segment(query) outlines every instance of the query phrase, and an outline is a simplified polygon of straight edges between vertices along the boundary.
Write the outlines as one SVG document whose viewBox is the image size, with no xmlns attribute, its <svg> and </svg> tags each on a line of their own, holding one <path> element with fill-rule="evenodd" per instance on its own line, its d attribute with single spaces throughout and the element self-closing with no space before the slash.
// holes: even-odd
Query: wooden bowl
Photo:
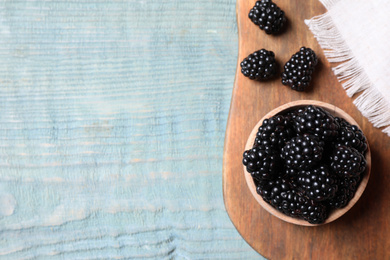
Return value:
<svg viewBox="0 0 390 260">
<path fill-rule="evenodd" d="M 273 215 L 284 221 L 295 224 L 305 226 L 314 226 L 326 224 L 331 222 L 342 216 L 344 214 L 350 209 L 351 209 L 361 196 L 367 185 L 369 179 L 371 167 L 371 155 L 369 147 L 367 142 L 366 160 L 367 162 L 366 170 L 362 175 L 363 177 L 357 190 L 354 196 L 344 208 L 332 210 L 325 222 L 321 224 L 311 224 L 304 220 L 290 217 L 282 213 L 264 201 L 260 195 L 256 192 L 256 188 L 251 174 L 247 171 L 245 165 L 244 167 L 245 179 L 252 194 L 259 204 L 267 211 Z M 256 125 L 253 129 L 246 143 L 245 150 L 248 150 L 252 148 L 256 137 L 256 134 L 264 119 L 269 118 L 278 114 L 286 112 L 294 108 L 297 108 L 309 105 L 317 106 L 322 108 L 335 116 L 343 118 L 351 124 L 360 127 L 354 119 L 341 109 L 328 103 L 312 100 L 300 100 L 298 101 L 290 102 L 274 109 L 264 116 Z"/>
</svg>

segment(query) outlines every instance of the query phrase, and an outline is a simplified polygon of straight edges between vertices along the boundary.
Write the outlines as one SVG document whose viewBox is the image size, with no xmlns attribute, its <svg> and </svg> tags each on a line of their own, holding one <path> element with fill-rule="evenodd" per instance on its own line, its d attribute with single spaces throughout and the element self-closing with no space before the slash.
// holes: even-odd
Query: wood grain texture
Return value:
<svg viewBox="0 0 390 260">
<path fill-rule="evenodd" d="M 388 172 L 390 168 L 390 139 L 378 129 L 374 128 L 360 113 L 337 81 L 319 46 L 303 21 L 326 11 L 319 1 L 313 0 L 303 2 L 296 0 L 287 1 L 281 0 L 275 2 L 286 12 L 289 22 L 283 34 L 276 36 L 268 36 L 246 18 L 255 1 L 237 0 L 237 17 L 239 40 L 239 51 L 236 75 L 225 139 L 223 167 L 223 189 L 226 209 L 232 221 L 240 233 L 250 245 L 265 257 L 272 259 L 387 259 L 390 255 L 389 221 L 390 209 L 389 205 L 390 191 L 387 186 L 390 180 Z M 316 227 L 308 227 L 298 226 L 281 221 L 261 208 L 250 192 L 247 186 L 241 161 L 246 141 L 255 124 L 269 111 L 285 103 L 301 99 L 319 100 L 333 104 L 342 109 L 354 118 L 362 128 L 368 139 L 372 155 L 372 169 L 369 183 L 361 198 L 351 210 L 339 219 L 329 224 Z M 280 79 L 264 83 L 250 81 L 239 72 L 239 63 L 249 54 L 262 48 L 274 51 L 281 67 L 301 46 L 311 47 L 319 56 L 320 62 L 313 77 L 312 86 L 306 93 L 296 92 L 281 84 Z"/>
<path fill-rule="evenodd" d="M 240 236 L 227 216 L 223 203 L 221 183 L 223 143 L 237 56 L 237 30 L 235 16 L 235 1 L 206 0 L 194 1 L 93 0 L 39 1 L 0 1 L 0 259 L 258 259 L 259 255 Z"/>
</svg>

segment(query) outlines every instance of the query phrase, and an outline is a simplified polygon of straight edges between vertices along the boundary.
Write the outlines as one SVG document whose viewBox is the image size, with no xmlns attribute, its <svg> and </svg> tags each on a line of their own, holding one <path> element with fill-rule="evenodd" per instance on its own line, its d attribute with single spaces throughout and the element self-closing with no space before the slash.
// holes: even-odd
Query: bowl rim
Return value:
<svg viewBox="0 0 390 260">
<path fill-rule="evenodd" d="M 356 191 L 354 196 L 345 207 L 331 211 L 326 220 L 320 224 L 312 224 L 302 219 L 294 218 L 286 215 L 279 211 L 263 200 L 261 196 L 256 192 L 256 188 L 251 174 L 247 171 L 245 166 L 243 165 L 246 182 L 253 196 L 256 200 L 267 212 L 284 221 L 290 223 L 303 226 L 317 226 L 327 224 L 337 219 L 343 215 L 353 207 L 362 195 L 367 185 L 370 176 L 371 168 L 371 153 L 367 139 L 367 149 L 365 157 L 367 164 L 365 172 L 357 190 Z M 310 105 L 321 107 L 335 116 L 342 117 L 351 124 L 356 125 L 360 130 L 361 128 L 351 116 L 341 109 L 331 104 L 325 102 L 314 100 L 299 100 L 290 102 L 275 108 L 262 117 L 254 127 L 251 132 L 248 138 L 245 146 L 245 150 L 250 150 L 253 146 L 258 129 L 264 120 L 280 113 L 299 107 Z"/>
</svg>

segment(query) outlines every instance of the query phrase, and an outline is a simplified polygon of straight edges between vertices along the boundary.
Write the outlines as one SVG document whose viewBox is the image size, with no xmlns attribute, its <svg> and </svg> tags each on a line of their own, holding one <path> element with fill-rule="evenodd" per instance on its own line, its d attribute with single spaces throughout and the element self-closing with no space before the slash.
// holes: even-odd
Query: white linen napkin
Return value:
<svg viewBox="0 0 390 260">
<path fill-rule="evenodd" d="M 320 44 L 329 62 L 339 64 L 332 69 L 350 97 L 357 93 L 363 91 L 353 102 L 361 112 L 376 127 L 383 127 L 383 131 L 390 136 L 390 0 L 318 0 L 329 10 L 324 14 L 305 21 L 305 22 Z"/>
</svg>

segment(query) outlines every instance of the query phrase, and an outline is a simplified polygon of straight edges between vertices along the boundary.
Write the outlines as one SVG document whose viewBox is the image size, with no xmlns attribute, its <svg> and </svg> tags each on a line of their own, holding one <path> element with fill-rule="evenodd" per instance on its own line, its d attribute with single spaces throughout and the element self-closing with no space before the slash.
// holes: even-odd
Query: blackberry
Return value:
<svg viewBox="0 0 390 260">
<path fill-rule="evenodd" d="M 293 126 L 295 130 L 298 134 L 304 134 L 306 133 L 315 135 L 321 139 L 327 141 L 336 139 L 338 135 L 339 125 L 338 123 L 332 115 L 323 109 L 315 106 L 309 105 L 304 108 L 293 120 Z"/>
<path fill-rule="evenodd" d="M 259 182 L 259 186 L 257 188 L 257 192 L 264 200 L 270 204 L 275 207 L 281 203 L 283 199 L 282 194 L 290 189 L 289 182 L 285 179 L 279 176 L 277 179 L 273 180 L 268 180 L 270 181 L 264 180 Z"/>
<path fill-rule="evenodd" d="M 265 201 L 278 210 L 286 215 L 293 217 L 298 218 L 304 219 L 310 223 L 314 224 L 318 224 L 324 222 L 327 217 L 327 212 L 325 206 L 317 202 L 311 200 L 302 194 L 291 188 L 287 180 L 280 178 L 278 180 L 269 182 L 257 187 L 257 192 L 262 196 Z"/>
<path fill-rule="evenodd" d="M 303 136 L 298 136 L 293 138 L 283 147 L 281 152 L 281 156 L 284 160 L 285 164 L 287 168 L 293 168 L 299 170 L 306 170 L 311 168 L 321 160 L 322 156 L 323 149 L 324 143 L 315 136 L 307 134 Z"/>
<path fill-rule="evenodd" d="M 279 158 L 278 154 L 274 151 L 269 149 L 267 150 L 265 146 L 258 146 L 244 152 L 243 155 L 243 164 L 254 179 L 260 180 L 263 179 L 272 179 L 276 174 L 278 170 L 278 164 Z"/>
<path fill-rule="evenodd" d="M 355 177 L 351 178 L 343 178 L 337 179 L 338 189 L 338 190 L 333 198 L 326 202 L 332 208 L 341 208 L 345 207 L 354 196 L 357 189 L 360 181 L 360 177 Z"/>
<path fill-rule="evenodd" d="M 274 3 L 270 0 L 262 0 L 256 2 L 255 6 L 251 9 L 248 15 L 252 22 L 257 25 L 268 34 L 274 34 L 278 33 L 286 22 L 285 13 Z"/>
<path fill-rule="evenodd" d="M 284 146 L 287 141 L 291 139 L 294 134 L 293 130 L 290 126 L 291 124 L 289 116 L 278 115 L 267 119 L 265 119 L 262 124 L 259 128 L 256 137 L 254 146 L 260 145 L 262 144 L 267 145 L 268 143 L 276 149 L 279 149 Z"/>
<path fill-rule="evenodd" d="M 288 216 L 300 218 L 302 217 L 302 212 L 305 212 L 310 204 L 310 202 L 307 198 L 303 196 L 298 194 L 295 190 L 289 190 L 281 193 L 282 200 L 280 204 L 275 206 L 277 209 Z"/>
<path fill-rule="evenodd" d="M 291 121 L 295 120 L 295 119 L 299 114 L 303 112 L 304 108 L 301 107 L 301 108 L 291 110 L 287 112 L 285 116 L 288 116 L 289 117 Z"/>
<path fill-rule="evenodd" d="M 284 66 L 284 70 L 281 75 L 282 79 L 282 84 L 289 86 L 294 90 L 299 91 L 303 91 L 309 86 L 312 76 L 314 69 L 318 62 L 318 58 L 312 49 L 304 47 L 301 47 L 300 51 L 294 54 L 290 59 Z"/>
<path fill-rule="evenodd" d="M 339 146 L 343 145 L 355 148 L 357 150 L 364 155 L 366 150 L 367 150 L 367 140 L 363 133 L 356 125 L 352 125 L 342 118 L 336 117 L 335 118 L 336 122 L 338 122 L 340 126 L 339 135 L 335 142 L 335 146 Z"/>
<path fill-rule="evenodd" d="M 311 203 L 307 208 L 307 210 L 302 213 L 302 218 L 312 224 L 320 224 L 324 222 L 327 218 L 328 216 L 328 212 L 326 206 L 322 204 L 317 202 L 311 201 Z"/>
<path fill-rule="evenodd" d="M 304 170 L 299 173 L 298 178 L 298 182 L 304 190 L 306 195 L 311 199 L 318 201 L 323 201 L 334 197 L 338 187 L 335 179 L 331 176 L 327 167 L 323 165 L 310 170 Z"/>
<path fill-rule="evenodd" d="M 257 81 L 267 80 L 275 76 L 277 71 L 277 67 L 275 58 L 275 54 L 271 51 L 266 50 L 262 49 L 251 54 L 247 57 L 240 63 L 241 69 L 242 74 L 247 77 L 253 80 L 259 80 Z"/>
<path fill-rule="evenodd" d="M 366 167 L 366 161 L 363 155 L 355 149 L 351 147 L 343 146 L 337 146 L 334 151 L 330 158 L 331 163 L 330 166 L 334 173 L 338 174 L 341 177 L 358 177 L 362 173 L 363 173 Z"/>
</svg>

